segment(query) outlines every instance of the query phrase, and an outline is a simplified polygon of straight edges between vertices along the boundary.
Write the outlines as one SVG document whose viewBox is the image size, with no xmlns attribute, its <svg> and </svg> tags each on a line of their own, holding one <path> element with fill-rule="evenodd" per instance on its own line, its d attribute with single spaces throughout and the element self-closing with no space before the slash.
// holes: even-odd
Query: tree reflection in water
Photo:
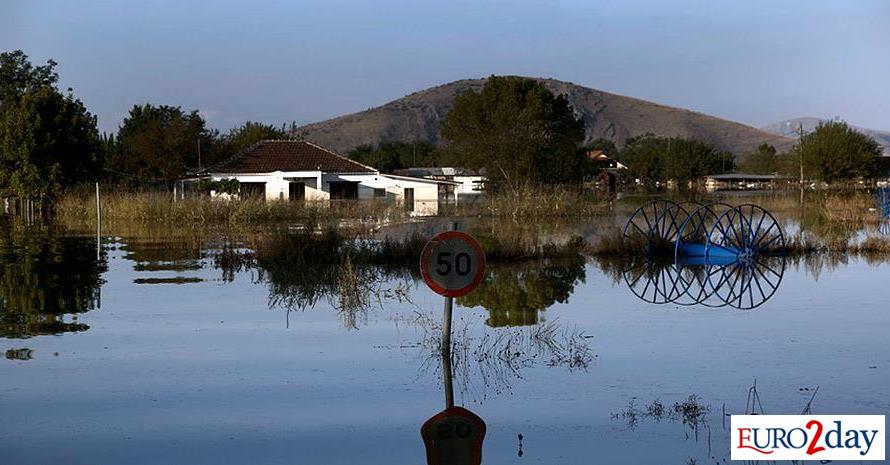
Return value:
<svg viewBox="0 0 890 465">
<path fill-rule="evenodd" d="M 542 322 L 539 313 L 558 302 L 566 302 L 577 284 L 585 279 L 585 259 L 579 254 L 563 255 L 558 259 L 541 259 L 512 262 L 494 261 L 483 284 L 471 294 L 458 300 L 460 305 L 484 308 L 489 311 L 486 329 L 464 319 L 457 320 L 453 329 L 451 357 L 455 383 L 462 396 L 480 400 L 489 394 L 509 391 L 512 383 L 522 378 L 524 370 L 537 366 L 562 367 L 571 371 L 586 369 L 595 357 L 587 343 L 590 337 L 576 330 L 561 327 L 557 322 Z M 412 304 L 409 290 L 420 281 L 416 260 L 424 241 L 402 245 L 350 241 L 337 234 L 291 232 L 258 242 L 253 250 L 226 246 L 213 255 L 213 266 L 222 271 L 224 280 L 231 281 L 238 272 L 254 271 L 253 280 L 269 285 L 269 307 L 280 307 L 288 311 L 309 309 L 325 298 L 337 310 L 348 329 L 359 328 L 371 308 L 385 309 L 387 302 L 397 301 Z M 421 330 L 421 339 L 399 347 L 417 347 L 420 351 L 420 374 L 425 377 L 433 370 L 438 378 L 441 374 L 441 322 L 414 304 L 416 312 L 408 316 L 394 312 L 389 317 L 400 324 L 408 324 Z"/>
<path fill-rule="evenodd" d="M 90 326 L 77 322 L 77 315 L 98 308 L 100 299 L 101 274 L 107 270 L 106 254 L 103 250 L 97 255 L 96 238 L 65 236 L 50 226 L 40 225 L 23 225 L 3 219 L 0 223 L 0 336 L 11 338 L 25 338 L 35 336 L 87 330 Z"/>
<path fill-rule="evenodd" d="M 459 304 L 468 307 L 483 307 L 490 313 L 486 324 L 493 327 L 534 325 L 542 321 L 540 313 L 556 303 L 566 303 L 577 284 L 585 280 L 585 259 L 577 254 L 575 257 L 555 260 L 539 260 L 514 264 L 492 264 L 484 280 L 474 292 L 457 300 Z"/>
<path fill-rule="evenodd" d="M 371 308 L 382 308 L 387 300 L 407 301 L 412 287 L 421 280 L 416 261 L 425 239 L 414 236 L 399 242 L 374 242 L 348 239 L 335 232 L 313 233 L 292 231 L 281 234 L 272 234 L 256 243 L 254 250 L 226 246 L 213 255 L 213 265 L 222 271 L 224 281 L 231 281 L 237 272 L 255 270 L 254 280 L 269 285 L 269 307 L 283 308 L 288 311 L 310 309 L 323 299 L 340 312 L 346 327 L 352 329 L 359 327 Z M 556 303 L 565 303 L 578 283 L 585 280 L 585 259 L 579 253 L 563 254 L 561 258 L 492 262 L 484 282 L 471 294 L 458 300 L 459 305 L 485 308 L 490 314 L 486 323 L 493 327 L 534 325 L 541 321 L 540 313 Z"/>
<path fill-rule="evenodd" d="M 356 329 L 366 321 L 368 311 L 376 305 L 381 307 L 386 299 L 407 300 L 409 285 L 419 278 L 419 272 L 408 265 L 408 259 L 396 256 L 392 263 L 382 263 L 375 251 L 378 245 L 356 244 L 333 232 L 320 233 L 294 232 L 272 235 L 258 242 L 254 250 L 225 247 L 213 255 L 213 266 L 223 271 L 223 281 L 231 281 L 239 271 L 255 270 L 254 281 L 267 284 L 269 291 L 268 307 L 282 308 L 289 312 L 311 308 L 324 299 L 338 311 L 347 329 Z"/>
</svg>

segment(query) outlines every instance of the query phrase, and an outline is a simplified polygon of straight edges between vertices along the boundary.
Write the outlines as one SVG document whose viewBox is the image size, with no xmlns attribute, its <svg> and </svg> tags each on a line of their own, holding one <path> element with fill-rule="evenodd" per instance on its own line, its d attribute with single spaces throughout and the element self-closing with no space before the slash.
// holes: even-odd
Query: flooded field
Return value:
<svg viewBox="0 0 890 465">
<path fill-rule="evenodd" d="M 443 376 L 438 348 L 444 299 L 425 287 L 411 257 L 394 264 L 333 263 L 321 253 L 310 261 L 275 259 L 288 253 L 246 236 L 227 234 L 195 238 L 103 234 L 100 239 L 54 227 L 4 226 L 0 230 L 0 365 L 0 463 L 288 464 L 425 463 L 420 425 L 444 408 Z M 890 414 L 887 288 L 890 263 L 858 254 L 771 258 L 745 274 L 731 267 L 679 266 L 600 259 L 567 249 L 553 256 L 492 260 L 483 284 L 472 294 L 456 299 L 453 342 L 455 400 L 487 422 L 482 463 L 594 463 L 697 464 L 729 463 L 729 415 L 750 412 L 777 414 Z M 567 242 L 576 235 L 591 243 L 627 216 L 620 214 L 559 227 L 516 225 L 516 231 L 465 221 L 463 226 L 487 244 Z M 863 228 L 834 228 L 798 219 L 781 221 L 788 235 L 805 228 L 852 237 L 867 234 Z M 429 234 L 447 227 L 445 220 L 378 230 L 377 235 Z"/>
</svg>

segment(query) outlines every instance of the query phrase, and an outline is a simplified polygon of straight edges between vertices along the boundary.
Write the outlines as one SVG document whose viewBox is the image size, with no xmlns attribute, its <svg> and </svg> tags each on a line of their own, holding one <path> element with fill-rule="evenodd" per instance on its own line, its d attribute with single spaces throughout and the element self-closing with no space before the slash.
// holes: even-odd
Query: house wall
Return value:
<svg viewBox="0 0 890 465">
<path fill-rule="evenodd" d="M 406 188 L 414 188 L 413 213 L 420 216 L 438 214 L 438 184 L 433 182 L 415 181 L 398 178 L 393 178 L 378 174 L 339 174 L 316 172 L 275 172 L 262 174 L 210 174 L 211 178 L 216 181 L 224 179 L 236 179 L 240 182 L 258 182 L 265 183 L 265 200 L 270 201 L 288 199 L 290 178 L 298 178 L 306 184 L 305 199 L 312 201 L 330 200 L 330 183 L 339 181 L 358 182 L 358 199 L 363 200 L 375 199 L 375 189 L 385 189 L 387 200 L 400 203 L 404 202 Z M 214 194 L 215 198 L 223 196 Z"/>
<path fill-rule="evenodd" d="M 276 200 L 288 200 L 289 196 L 289 185 L 292 179 L 298 179 L 306 184 L 305 193 L 305 200 L 325 200 L 330 198 L 329 191 L 324 189 L 324 185 L 320 190 L 318 187 L 319 183 L 319 179 L 322 179 L 322 173 L 318 171 L 313 172 L 278 172 L 259 174 L 211 174 L 211 178 L 215 181 L 226 179 L 237 179 L 240 183 L 248 182 L 265 183 L 265 198 L 267 201 Z"/>
<path fill-rule="evenodd" d="M 421 216 L 434 215 L 438 213 L 438 184 L 432 182 L 416 181 L 376 174 L 378 175 L 338 175 L 337 177 L 343 180 L 356 181 L 360 182 L 359 189 L 359 199 L 374 199 L 374 189 L 382 188 L 386 190 L 388 200 L 404 203 L 405 197 L 405 188 L 414 188 L 414 196 L 413 211 L 415 215 Z"/>
<path fill-rule="evenodd" d="M 476 195 L 481 194 L 481 190 L 474 190 L 478 187 L 484 187 L 485 176 L 477 176 L 454 176 L 453 181 L 462 183 L 454 189 L 457 195 Z"/>
</svg>

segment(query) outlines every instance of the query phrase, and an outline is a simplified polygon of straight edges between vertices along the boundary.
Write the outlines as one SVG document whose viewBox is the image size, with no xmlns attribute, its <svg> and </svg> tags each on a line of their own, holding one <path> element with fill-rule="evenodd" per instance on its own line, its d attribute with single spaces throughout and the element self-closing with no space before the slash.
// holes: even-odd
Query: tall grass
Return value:
<svg viewBox="0 0 890 465">
<path fill-rule="evenodd" d="M 234 201 L 215 200 L 205 196 L 193 196 L 174 200 L 171 194 L 151 192 L 128 193 L 128 192 L 100 194 L 100 203 L 103 229 L 138 225 L 143 227 L 151 225 L 182 226 L 193 228 L 211 225 L 253 225 L 289 221 L 314 226 L 352 220 L 359 222 L 389 221 L 404 218 L 405 214 L 398 205 L 375 201 L 352 202 L 348 201 L 306 202 L 294 202 L 250 200 Z M 55 217 L 60 223 L 71 226 L 95 227 L 97 214 L 94 196 L 87 193 L 72 193 L 61 197 L 55 205 Z"/>
<path fill-rule="evenodd" d="M 476 201 L 469 204 L 462 204 L 446 209 L 446 213 L 457 216 L 506 217 L 521 219 L 584 217 L 601 215 L 610 212 L 610 205 L 591 194 L 585 193 L 577 186 L 555 185 L 526 184 L 516 188 L 506 188 L 493 192 L 488 192 Z"/>
</svg>

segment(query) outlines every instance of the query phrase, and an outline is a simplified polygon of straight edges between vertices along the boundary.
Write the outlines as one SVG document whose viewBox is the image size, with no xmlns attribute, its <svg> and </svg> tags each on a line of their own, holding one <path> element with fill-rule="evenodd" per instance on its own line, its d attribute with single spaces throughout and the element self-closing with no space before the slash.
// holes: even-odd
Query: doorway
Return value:
<svg viewBox="0 0 890 465">
<path fill-rule="evenodd" d="M 289 201 L 301 201 L 305 200 L 305 187 L 306 187 L 304 182 L 289 182 L 289 188 L 288 197 Z"/>
<path fill-rule="evenodd" d="M 414 212 L 414 188 L 404 188 L 404 207 L 405 211 L 410 212 Z"/>
</svg>

